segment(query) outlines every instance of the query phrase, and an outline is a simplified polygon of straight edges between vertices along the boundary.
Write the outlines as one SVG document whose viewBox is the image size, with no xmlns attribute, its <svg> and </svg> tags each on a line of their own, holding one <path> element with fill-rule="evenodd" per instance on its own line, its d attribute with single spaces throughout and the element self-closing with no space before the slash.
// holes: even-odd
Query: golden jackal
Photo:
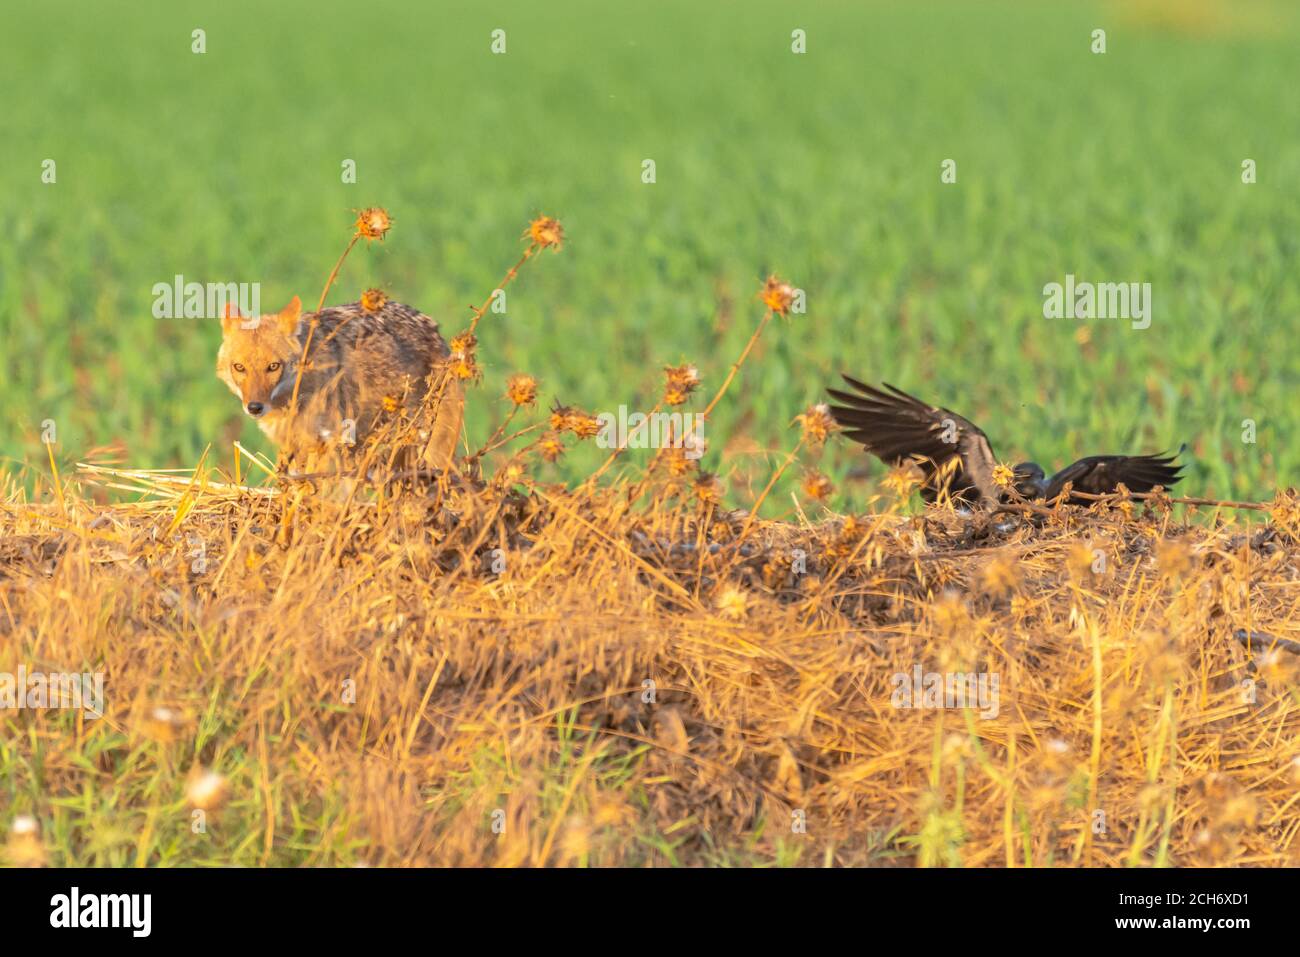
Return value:
<svg viewBox="0 0 1300 957">
<path fill-rule="evenodd" d="M 390 301 L 371 311 L 356 303 L 328 307 L 315 314 L 303 314 L 297 295 L 282 311 L 253 319 L 227 313 L 222 323 L 223 335 L 216 371 L 264 432 L 279 447 L 282 464 L 302 467 L 329 452 L 346 452 L 363 442 L 385 413 L 417 409 L 428 391 L 431 378 L 450 353 L 434 319 L 408 306 Z M 447 389 L 432 429 L 420 438 L 428 441 L 421 463 L 444 470 L 449 464 L 459 436 L 463 399 L 457 383 Z M 293 400 L 300 359 L 314 320 L 315 325 L 293 412 Z"/>
</svg>

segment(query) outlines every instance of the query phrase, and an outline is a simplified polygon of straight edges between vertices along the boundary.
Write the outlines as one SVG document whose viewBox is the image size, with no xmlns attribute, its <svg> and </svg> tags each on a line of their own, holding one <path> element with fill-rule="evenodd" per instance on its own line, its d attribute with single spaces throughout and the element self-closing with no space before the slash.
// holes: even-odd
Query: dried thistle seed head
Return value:
<svg viewBox="0 0 1300 957">
<path fill-rule="evenodd" d="M 586 439 L 594 437 L 599 433 L 600 425 L 598 418 L 580 410 L 574 410 L 566 424 L 567 429 L 580 439 Z"/>
<path fill-rule="evenodd" d="M 696 461 L 686 455 L 686 450 L 678 446 L 673 446 L 664 450 L 664 460 L 670 476 L 683 476 L 695 469 Z"/>
<path fill-rule="evenodd" d="M 1148 507 L 1160 515 L 1167 515 L 1172 511 L 1173 503 L 1172 499 L 1163 486 L 1156 485 L 1149 494 L 1146 500 Z"/>
<path fill-rule="evenodd" d="M 826 548 L 826 554 L 830 557 L 836 559 L 845 559 L 852 555 L 868 532 L 867 526 L 855 516 L 850 515 L 845 518 L 835 538 Z"/>
<path fill-rule="evenodd" d="M 565 429 L 567 421 L 574 411 L 570 408 L 561 404 L 556 399 L 556 403 L 552 408 L 550 414 L 550 426 L 552 430 L 561 431 Z"/>
<path fill-rule="evenodd" d="M 1018 590 L 1022 584 L 1020 565 L 1010 553 L 1002 552 L 991 557 L 984 566 L 982 573 L 982 582 L 985 590 L 992 595 L 1005 596 Z"/>
<path fill-rule="evenodd" d="M 476 381 L 481 378 L 481 372 L 477 364 L 475 356 L 477 341 L 476 337 L 467 331 L 459 334 L 453 338 L 449 344 L 450 355 L 448 359 L 448 367 L 454 378 L 463 381 Z"/>
<path fill-rule="evenodd" d="M 736 538 L 737 530 L 725 521 L 714 521 L 709 525 L 708 532 L 708 537 L 710 541 L 720 543 L 730 542 Z"/>
<path fill-rule="evenodd" d="M 688 364 L 675 367 L 664 367 L 667 381 L 688 390 L 693 390 L 699 386 L 701 381 L 696 366 Z"/>
<path fill-rule="evenodd" d="M 971 650 L 964 645 L 960 648 L 954 648 L 956 641 L 966 641 L 971 629 L 971 611 L 958 592 L 951 590 L 946 590 L 926 608 L 936 634 L 944 636 L 948 639 L 942 653 L 963 657 Z M 959 668 L 951 670 L 967 670 Z"/>
<path fill-rule="evenodd" d="M 597 798 L 593 805 L 593 823 L 598 827 L 627 827 L 636 819 L 636 810 L 616 793 L 602 792 L 601 796 Z"/>
<path fill-rule="evenodd" d="M 196 767 L 191 772 L 186 782 L 185 793 L 186 800 L 192 807 L 202 810 L 214 810 L 224 802 L 227 791 L 227 780 L 217 772 Z"/>
<path fill-rule="evenodd" d="M 554 463 L 565 453 L 565 448 L 557 432 L 546 432 L 537 444 L 537 451 L 544 461 Z"/>
<path fill-rule="evenodd" d="M 463 381 L 476 381 L 481 378 L 481 372 L 472 353 L 458 353 L 452 354 L 448 361 L 450 371 L 454 378 Z"/>
<path fill-rule="evenodd" d="M 39 824 L 35 818 L 29 815 L 23 814 L 15 817 L 11 824 L 5 851 L 8 865 L 19 867 L 44 867 L 47 861 L 46 851 L 41 839 Z"/>
<path fill-rule="evenodd" d="M 558 251 L 562 244 L 564 238 L 562 226 L 557 219 L 543 215 L 533 220 L 523 236 L 540 248 L 552 248 Z"/>
<path fill-rule="evenodd" d="M 591 850 L 595 832 L 587 817 L 580 815 L 570 815 L 566 820 L 557 847 L 557 861 L 564 866 L 575 864 L 585 860 Z"/>
<path fill-rule="evenodd" d="M 745 617 L 748 607 L 748 598 L 745 592 L 732 585 L 727 585 L 718 592 L 715 598 L 715 606 L 722 617 L 733 620 L 738 620 Z"/>
<path fill-rule="evenodd" d="M 427 521 L 430 516 L 430 510 L 425 500 L 405 500 L 396 511 L 399 520 L 408 527 L 419 525 Z"/>
<path fill-rule="evenodd" d="M 1105 553 L 1087 544 L 1081 542 L 1072 545 L 1066 556 L 1065 565 L 1070 576 L 1076 583 L 1085 585 L 1092 584 L 1105 567 Z"/>
<path fill-rule="evenodd" d="M 700 384 L 700 380 L 697 369 L 691 365 L 686 364 L 676 367 L 665 367 L 665 380 L 664 403 L 671 406 L 683 405 Z"/>
<path fill-rule="evenodd" d="M 1013 469 L 1009 466 L 1003 463 L 997 463 L 993 469 L 992 480 L 997 487 L 1008 490 L 1013 488 L 1015 483 L 1015 474 Z"/>
<path fill-rule="evenodd" d="M 893 492 L 900 499 L 906 499 L 911 495 L 912 491 L 922 485 L 918 469 L 911 465 L 903 465 L 890 470 L 882 482 L 883 486 Z"/>
<path fill-rule="evenodd" d="M 833 483 L 823 474 L 816 470 L 811 469 L 805 471 L 802 479 L 801 486 L 804 495 L 813 501 L 822 502 L 829 498 L 834 489 Z"/>
<path fill-rule="evenodd" d="M 590 438 L 599 433 L 599 419 L 575 407 L 564 406 L 557 401 L 556 405 L 551 409 L 550 422 L 551 428 L 557 432 L 569 432 L 580 438 Z"/>
<path fill-rule="evenodd" d="M 795 292 L 792 286 L 774 275 L 770 275 L 767 279 L 760 295 L 762 300 L 769 310 L 782 316 L 786 316 L 793 302 Z"/>
<path fill-rule="evenodd" d="M 800 423 L 804 440 L 809 445 L 818 446 L 822 445 L 837 426 L 826 404 L 818 404 L 811 406 L 795 418 Z"/>
<path fill-rule="evenodd" d="M 382 309 L 388 301 L 388 297 L 384 291 L 378 288 L 371 288 L 364 291 L 359 302 L 365 311 L 375 313 Z"/>
<path fill-rule="evenodd" d="M 1293 538 L 1300 532 L 1300 496 L 1295 489 L 1279 490 L 1270 506 L 1269 513 L 1271 521 L 1284 533 Z"/>
<path fill-rule="evenodd" d="M 521 461 L 514 459 L 509 462 L 498 474 L 500 479 L 506 484 L 515 484 L 524 480 L 527 474 L 524 466 Z"/>
<path fill-rule="evenodd" d="M 1135 503 L 1131 496 L 1130 491 L 1123 482 L 1118 482 L 1116 488 L 1116 493 L 1121 497 L 1114 506 L 1121 514 L 1126 521 L 1130 521 L 1134 518 L 1135 512 Z"/>
<path fill-rule="evenodd" d="M 790 580 L 790 563 L 781 556 L 772 556 L 761 566 L 760 575 L 765 585 L 772 589 L 777 589 L 783 586 Z"/>
<path fill-rule="evenodd" d="M 510 376 L 507 381 L 506 395 L 515 406 L 531 406 L 536 402 L 538 391 L 538 384 L 536 379 L 530 375 L 521 373 Z"/>
<path fill-rule="evenodd" d="M 1157 563 L 1161 577 L 1180 578 L 1193 569 L 1195 562 L 1191 547 L 1184 541 L 1168 539 L 1161 541 L 1157 547 Z"/>
<path fill-rule="evenodd" d="M 1177 681 L 1186 673 L 1188 666 L 1184 655 L 1180 652 L 1174 639 L 1165 632 L 1147 631 L 1139 634 L 1137 646 L 1145 654 L 1142 663 L 1148 679 L 1153 686 L 1162 687 L 1167 683 Z"/>
<path fill-rule="evenodd" d="M 142 722 L 141 729 L 146 736 L 157 742 L 167 744 L 177 739 L 184 724 L 183 717 L 174 709 L 164 706 L 159 706 L 152 709 Z"/>
<path fill-rule="evenodd" d="M 1212 827 L 1225 827 L 1252 826 L 1256 823 L 1259 809 L 1256 800 L 1231 775 L 1220 772 L 1211 772 L 1193 781 L 1191 792 L 1202 800 L 1206 817 Z"/>
<path fill-rule="evenodd" d="M 693 483 L 693 491 L 699 502 L 708 505 L 715 505 L 720 502 L 722 492 L 721 483 L 715 474 L 707 472 L 700 472 Z"/>
<path fill-rule="evenodd" d="M 381 207 L 369 207 L 359 212 L 355 227 L 357 234 L 367 239 L 374 240 L 382 240 L 391 227 L 393 222 L 387 211 Z"/>
</svg>

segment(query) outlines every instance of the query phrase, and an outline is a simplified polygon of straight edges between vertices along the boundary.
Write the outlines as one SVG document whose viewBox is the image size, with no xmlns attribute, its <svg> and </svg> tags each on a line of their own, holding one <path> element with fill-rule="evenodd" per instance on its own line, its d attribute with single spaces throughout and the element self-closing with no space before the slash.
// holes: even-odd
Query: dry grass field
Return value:
<svg viewBox="0 0 1300 957">
<path fill-rule="evenodd" d="M 671 450 L 564 486 L 540 480 L 548 460 L 592 436 L 590 416 L 576 409 L 546 410 L 529 380 L 513 380 L 509 414 L 456 476 L 385 472 L 384 444 L 414 424 L 396 421 L 348 477 L 290 481 L 244 453 L 169 474 L 88 462 L 69 475 L 55 457 L 35 487 L 10 477 L 0 507 L 0 671 L 102 672 L 105 714 L 35 707 L 9 712 L 0 746 L 0 819 L 15 822 L 2 853 L 9 864 L 160 865 L 717 865 L 1036 866 L 1295 865 L 1300 863 L 1300 686 L 1297 682 L 1298 510 L 1289 492 L 1253 511 L 1122 498 L 1087 509 L 1022 505 L 991 515 L 915 509 L 905 475 L 892 475 L 855 516 L 826 511 L 824 479 L 809 470 L 787 521 L 751 518 L 774 475 L 744 502 Z M 755 333 L 734 363 L 700 368 L 713 399 L 704 403 L 691 369 L 668 370 L 665 405 L 711 413 L 762 335 L 780 335 L 797 320 L 778 280 L 750 310 Z M 917 674 L 980 675 L 997 683 L 980 707 L 899 706 L 898 682 Z M 812 409 L 777 471 L 812 468 L 827 425 Z M 460 339 L 452 368 L 476 403 L 475 340 Z M 560 237 L 540 220 L 527 235 L 523 265 Z M 476 310 L 475 333 L 491 348 L 492 314 Z"/>
</svg>

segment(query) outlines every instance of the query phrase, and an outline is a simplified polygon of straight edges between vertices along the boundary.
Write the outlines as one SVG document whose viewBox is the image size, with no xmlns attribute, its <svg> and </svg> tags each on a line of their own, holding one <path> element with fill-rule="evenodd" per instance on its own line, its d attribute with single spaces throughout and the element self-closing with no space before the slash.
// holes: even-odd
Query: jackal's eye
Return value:
<svg viewBox="0 0 1300 957">
<path fill-rule="evenodd" d="M 281 367 L 281 363 L 278 361 L 270 363 L 267 368 L 267 372 L 275 372 Z"/>
<path fill-rule="evenodd" d="M 231 366 L 235 372 L 243 373 L 245 371 L 245 367 L 239 363 L 235 363 Z"/>
</svg>

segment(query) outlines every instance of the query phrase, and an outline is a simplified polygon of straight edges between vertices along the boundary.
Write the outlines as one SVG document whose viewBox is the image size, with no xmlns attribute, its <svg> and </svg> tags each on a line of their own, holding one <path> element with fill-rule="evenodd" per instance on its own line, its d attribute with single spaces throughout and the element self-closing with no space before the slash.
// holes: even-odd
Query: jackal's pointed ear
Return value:
<svg viewBox="0 0 1300 957">
<path fill-rule="evenodd" d="M 301 302 L 299 297 L 295 295 L 288 305 L 278 314 L 277 321 L 280 331 L 287 336 L 292 336 L 297 329 L 301 316 Z"/>
<path fill-rule="evenodd" d="M 236 308 L 233 308 L 231 303 L 227 302 L 225 305 L 224 314 L 222 321 L 223 334 L 228 335 L 242 322 L 243 318 Z"/>
</svg>

